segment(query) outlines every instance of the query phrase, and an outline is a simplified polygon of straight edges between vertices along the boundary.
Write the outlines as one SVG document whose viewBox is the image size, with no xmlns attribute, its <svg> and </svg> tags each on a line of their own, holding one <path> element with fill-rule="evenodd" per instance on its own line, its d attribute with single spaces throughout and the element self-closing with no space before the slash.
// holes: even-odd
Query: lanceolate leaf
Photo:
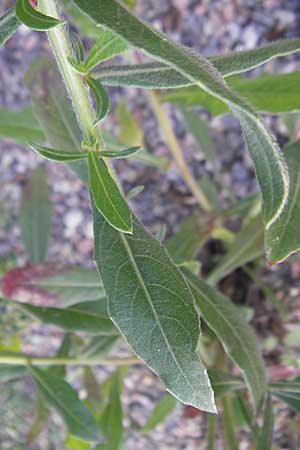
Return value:
<svg viewBox="0 0 300 450">
<path fill-rule="evenodd" d="M 274 417 L 273 410 L 272 399 L 270 395 L 268 395 L 265 406 L 264 415 L 263 425 L 259 432 L 258 441 L 256 446 L 256 450 L 271 450 L 273 442 L 273 437 Z"/>
<path fill-rule="evenodd" d="M 94 79 L 90 77 L 87 77 L 87 82 L 94 96 L 96 103 L 96 118 L 94 122 L 95 126 L 99 124 L 107 115 L 109 111 L 110 106 L 110 102 L 108 94 L 106 90 L 99 81 Z"/>
<path fill-rule="evenodd" d="M 132 156 L 139 152 L 142 149 L 139 147 L 132 147 L 130 148 L 118 151 L 108 150 L 103 150 L 99 152 L 99 155 L 100 157 L 117 159 L 127 158 Z"/>
<path fill-rule="evenodd" d="M 75 332 L 82 332 L 107 336 L 118 335 L 118 333 L 109 318 L 101 315 L 96 311 L 82 308 L 78 310 L 75 305 L 67 309 L 51 308 L 44 308 L 20 303 L 20 306 L 29 313 L 41 320 L 43 323 L 55 325 L 65 330 Z M 98 302 L 92 302 L 96 304 Z"/>
<path fill-rule="evenodd" d="M 227 354 L 241 370 L 251 394 L 257 412 L 264 399 L 267 389 L 266 377 L 263 359 L 259 350 L 255 335 L 248 323 L 232 303 L 229 299 L 213 288 L 207 285 L 187 270 L 183 268 L 183 273 L 188 281 L 198 309 L 201 315 L 207 324 L 215 333 L 220 340 Z"/>
<path fill-rule="evenodd" d="M 17 0 L 16 7 L 16 15 L 21 22 L 30 28 L 39 31 L 44 31 L 52 28 L 63 23 L 57 19 L 43 14 L 38 11 L 31 6 L 30 0 Z"/>
<path fill-rule="evenodd" d="M 296 412 L 300 412 L 300 378 L 293 380 L 288 380 L 278 381 L 270 384 L 270 388 L 272 395 L 278 398 L 285 403 Z M 1 380 L 1 374 L 0 377 Z"/>
<path fill-rule="evenodd" d="M 284 260 L 291 254 L 300 250 L 300 228 L 299 224 L 300 218 L 300 141 L 297 142 L 286 147 L 284 152 L 287 161 L 290 174 L 290 191 L 287 204 L 282 215 L 277 222 L 272 225 L 267 231 L 265 240 L 268 258 L 271 262 L 279 262 Z"/>
<path fill-rule="evenodd" d="M 88 156 L 88 154 L 83 152 L 81 153 L 76 152 L 72 153 L 70 150 L 70 152 L 66 152 L 63 150 L 58 150 L 50 148 L 34 143 L 29 143 L 28 145 L 41 156 L 46 159 L 57 162 L 68 162 L 77 161 L 82 159 L 86 159 Z"/>
<path fill-rule="evenodd" d="M 91 49 L 87 59 L 85 65 L 86 72 L 88 72 L 100 63 L 105 61 L 123 52 L 129 48 L 127 42 L 122 39 L 114 33 L 108 30 L 102 29 L 99 31 L 100 35 L 94 45 Z"/>
<path fill-rule="evenodd" d="M 47 256 L 48 248 L 50 237 L 52 217 L 52 207 L 49 196 L 47 181 L 47 173 L 44 167 L 40 166 L 32 173 L 31 177 L 27 182 L 23 190 L 19 218 L 22 239 L 27 251 L 29 262 L 35 264 L 44 262 Z"/>
<path fill-rule="evenodd" d="M 59 377 L 54 376 L 47 371 L 43 371 L 34 366 L 28 366 L 29 371 L 37 384 L 38 389 L 47 405 L 58 413 L 64 421 L 70 433 L 83 440 L 91 442 L 98 442 L 101 438 L 100 429 L 98 425 L 95 421 L 90 412 L 79 399 L 75 390 L 67 383 Z"/>
<path fill-rule="evenodd" d="M 205 369 L 197 352 L 199 333 L 199 319 L 194 307 L 193 299 L 187 285 L 163 248 L 143 227 L 134 217 L 132 235 L 119 233 L 108 224 L 94 206 L 95 259 L 109 300 L 109 314 L 114 322 L 137 355 L 141 358 L 161 377 L 167 388 L 180 401 L 210 412 L 216 412 L 211 386 Z"/>
<path fill-rule="evenodd" d="M 263 254 L 263 227 L 260 218 L 257 218 L 244 227 L 236 237 L 225 256 L 221 258 L 219 262 L 206 281 L 212 285 L 216 285 L 220 280 L 238 268 L 246 264 Z"/>
<path fill-rule="evenodd" d="M 116 0 L 74 0 L 80 8 L 97 22 L 107 27 L 134 46 L 144 51 L 154 57 L 167 63 L 210 94 L 226 103 L 241 122 L 248 146 L 256 168 L 258 180 L 261 188 L 263 199 L 263 217 L 267 228 L 279 217 L 285 205 L 287 199 L 289 182 L 288 175 L 281 152 L 274 140 L 265 127 L 263 123 L 248 103 L 232 90 L 215 67 L 206 59 L 186 48 L 171 41 L 164 35 L 138 19 L 133 15 Z"/>
<path fill-rule="evenodd" d="M 300 110 L 300 94 L 299 96 L 296 88 L 300 82 L 300 74 L 295 72 L 294 73 L 277 75 L 273 74 L 264 74 L 259 77 L 250 79 L 244 79 L 237 76 L 229 78 L 226 82 L 242 96 L 250 101 L 259 112 L 269 114 L 278 114 L 287 112 Z M 195 86 L 176 90 L 169 93 L 164 96 L 164 100 L 174 103 L 178 103 L 187 107 L 200 106 L 210 111 L 213 116 L 223 115 L 229 112 L 229 108 L 224 103 L 217 99 L 212 97 L 204 91 L 199 89 Z"/>
<path fill-rule="evenodd" d="M 15 34 L 20 25 L 20 23 L 17 17 L 16 16 L 14 9 L 10 9 L 12 10 L 6 11 L 8 12 L 1 17 L 0 18 L 0 48 L 4 45 L 7 40 Z"/>
<path fill-rule="evenodd" d="M 84 46 L 78 34 L 74 32 L 70 32 L 69 35 L 69 36 L 71 43 L 74 56 L 76 63 L 79 63 L 83 61 L 84 57 L 84 53 L 85 51 Z"/>
<path fill-rule="evenodd" d="M 166 394 L 155 406 L 141 431 L 144 433 L 147 433 L 153 430 L 156 426 L 165 421 L 168 416 L 173 412 L 176 407 L 177 401 L 172 395 Z"/>
<path fill-rule="evenodd" d="M 101 68 L 92 74 L 98 78 L 105 84 L 115 86 L 131 86 L 155 89 L 172 88 L 177 88 L 189 86 L 195 83 L 185 76 L 173 68 L 161 62 L 152 62 L 138 65 L 109 66 Z M 271 43 L 253 50 L 230 53 L 226 55 L 212 57 L 208 58 L 221 73 L 224 77 L 248 71 L 274 58 L 291 54 L 300 51 L 300 39 L 285 39 Z"/>
<path fill-rule="evenodd" d="M 101 211 L 107 221 L 116 229 L 126 233 L 132 233 L 132 214 L 124 198 L 114 180 L 110 175 L 104 162 L 98 158 L 97 154 L 93 151 L 89 151 L 88 160 L 89 167 L 90 187 L 96 207 L 100 211 Z"/>
</svg>

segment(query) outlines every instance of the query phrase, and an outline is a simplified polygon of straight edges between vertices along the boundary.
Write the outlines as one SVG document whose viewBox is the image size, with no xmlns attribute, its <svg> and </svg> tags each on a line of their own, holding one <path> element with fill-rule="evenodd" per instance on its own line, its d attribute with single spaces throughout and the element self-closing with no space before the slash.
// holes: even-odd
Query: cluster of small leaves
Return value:
<svg viewBox="0 0 300 450">
<path fill-rule="evenodd" d="M 232 421 L 233 405 L 238 404 L 245 422 L 254 430 L 256 450 L 271 449 L 273 424 L 272 397 L 277 397 L 299 412 L 299 381 L 269 383 L 256 338 L 247 321 L 233 304 L 215 288 L 216 284 L 234 270 L 260 258 L 263 253 L 263 237 L 270 262 L 281 261 L 300 248 L 300 234 L 297 226 L 300 210 L 299 141 L 287 146 L 282 152 L 258 113 L 278 114 L 300 110 L 300 103 L 295 88 L 299 81 L 298 73 L 279 75 L 265 74 L 255 79 L 244 79 L 236 75 L 250 70 L 276 57 L 300 51 L 300 39 L 284 40 L 250 51 L 206 58 L 173 41 L 136 17 L 131 10 L 133 1 L 101 0 L 79 0 L 62 2 L 80 30 L 88 30 L 95 41 L 87 56 L 79 35 L 72 33 L 68 41 L 63 19 L 47 15 L 29 0 L 17 0 L 15 9 L 8 11 L 0 20 L 0 45 L 4 44 L 17 30 L 21 23 L 34 30 L 47 31 L 52 42 L 63 39 L 61 55 L 56 54 L 63 76 L 62 59 L 73 79 L 82 81 L 84 95 L 95 103 L 92 131 L 80 126 L 73 105 L 53 64 L 47 60 L 36 61 L 25 78 L 33 106 L 18 114 L 0 109 L 0 135 L 26 145 L 47 160 L 66 164 L 90 189 L 93 208 L 95 260 L 98 272 L 77 268 L 45 265 L 51 222 L 51 211 L 45 169 L 38 167 L 24 189 L 20 213 L 21 233 L 31 266 L 7 272 L 3 281 L 3 305 L 9 302 L 45 324 L 58 327 L 67 333 L 84 333 L 84 343 L 75 361 L 105 356 L 118 339 L 124 339 L 131 347 L 134 353 L 159 375 L 169 392 L 156 406 L 145 425 L 134 425 L 137 432 L 148 433 L 175 408 L 176 400 L 211 413 L 217 412 L 215 400 L 221 398 L 225 434 L 230 448 L 238 448 Z M 196 114 L 185 108 L 200 105 L 216 116 L 231 112 L 239 119 L 255 168 L 262 199 L 252 196 L 226 210 L 220 210 L 217 189 L 209 178 L 201 179 L 201 187 L 212 206 L 213 214 L 202 220 L 196 215 L 188 219 L 173 238 L 163 245 L 164 232 L 158 240 L 150 234 L 134 215 L 118 184 L 110 160 L 129 157 L 160 167 L 162 162 L 142 149 L 143 139 L 129 113 L 120 104 L 121 128 L 119 139 L 102 132 L 99 127 L 110 112 L 110 100 L 105 86 L 136 86 L 148 89 L 174 89 L 160 100 L 179 104 L 184 120 L 207 159 L 213 162 L 215 155 L 207 127 Z M 123 413 L 120 398 L 125 371 L 116 371 L 106 384 L 99 386 L 92 373 L 86 371 L 88 398 L 83 403 L 65 378 L 64 366 L 71 361 L 69 335 L 67 335 L 53 362 L 55 367 L 45 370 L 38 367 L 48 361 L 17 353 L 14 348 L 2 347 L 0 353 L 0 381 L 7 381 L 28 374 L 35 380 L 42 404 L 56 411 L 63 419 L 70 434 L 66 442 L 68 448 L 95 448 L 85 442 L 93 442 L 97 449 L 119 450 L 124 442 Z M 242 378 L 214 369 L 206 370 L 201 349 L 199 316 L 222 345 L 225 353 L 240 370 Z M 205 282 L 198 277 L 199 267 L 195 257 L 208 238 L 217 236 L 229 241 L 227 252 L 220 260 Z M 98 65 L 124 52 L 133 47 L 158 61 L 135 65 Z M 219 223 L 220 219 L 239 214 L 246 217 L 242 231 L 234 237 Z M 239 393 L 248 388 L 253 406 L 251 410 Z M 101 391 L 106 400 L 97 409 L 92 398 Z M 258 426 L 259 415 L 263 416 L 262 427 Z M 70 79 L 65 78 L 67 89 Z"/>
</svg>

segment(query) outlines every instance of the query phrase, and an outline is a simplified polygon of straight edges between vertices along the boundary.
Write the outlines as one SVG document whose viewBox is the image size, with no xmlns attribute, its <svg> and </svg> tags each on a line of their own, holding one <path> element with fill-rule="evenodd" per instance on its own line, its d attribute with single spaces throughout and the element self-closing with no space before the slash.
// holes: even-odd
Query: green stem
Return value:
<svg viewBox="0 0 300 450">
<path fill-rule="evenodd" d="M 227 396 L 223 396 L 221 401 L 223 410 L 222 419 L 223 417 L 224 438 L 225 436 L 226 448 L 229 450 L 239 450 L 239 445 L 236 437 L 234 423 L 234 417 L 232 408 L 231 399 Z"/>
<path fill-rule="evenodd" d="M 87 139 L 95 138 L 99 143 L 103 143 L 100 131 L 93 126 L 94 116 L 93 109 L 91 105 L 87 88 L 80 74 L 76 72 L 68 61 L 68 59 L 73 57 L 72 51 L 65 26 L 58 26 L 47 31 L 47 34 L 50 42 L 60 71 L 73 104 L 74 109 L 76 113 L 83 132 Z M 55 0 L 39 0 L 39 9 L 45 14 L 56 18 L 61 19 L 57 5 Z"/>
<path fill-rule="evenodd" d="M 211 206 L 207 199 L 205 195 L 200 188 L 191 171 L 184 159 L 177 139 L 170 123 L 168 116 L 160 102 L 157 94 L 152 91 L 148 91 L 148 96 L 150 103 L 167 140 L 170 150 L 180 171 L 183 178 L 200 205 L 204 210 L 208 212 L 212 210 Z"/>
<path fill-rule="evenodd" d="M 30 363 L 31 365 L 46 366 L 53 366 L 51 365 L 60 366 L 68 365 L 71 366 L 94 366 L 101 365 L 122 366 L 133 365 L 142 363 L 141 361 L 135 358 L 108 358 L 86 357 L 80 357 L 75 358 L 69 357 L 35 357 L 31 355 L 21 354 L 2 354 L 0 357 L 0 365 L 13 365 L 26 366 Z"/>
<path fill-rule="evenodd" d="M 208 424 L 207 441 L 207 450 L 214 450 L 215 448 L 216 437 L 217 427 L 217 416 L 214 414 L 208 414 L 207 420 Z"/>
</svg>

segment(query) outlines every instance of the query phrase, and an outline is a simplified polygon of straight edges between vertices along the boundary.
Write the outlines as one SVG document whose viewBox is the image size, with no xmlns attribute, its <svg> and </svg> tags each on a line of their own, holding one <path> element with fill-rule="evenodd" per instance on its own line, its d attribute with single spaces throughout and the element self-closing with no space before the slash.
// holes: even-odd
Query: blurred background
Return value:
<svg viewBox="0 0 300 450">
<path fill-rule="evenodd" d="M 48 261 L 93 267 L 93 234 L 89 192 L 70 171 L 62 165 L 43 161 L 33 152 L 7 139 L 0 142 L 0 277 L 11 268 L 24 266 L 29 260 L 21 233 L 20 215 L 28 197 L 28 184 L 33 177 L 47 179 L 48 187 L 44 193 L 46 225 L 50 230 Z M 229 51 L 251 49 L 276 39 L 300 36 L 300 0 L 202 0 L 137 0 L 135 10 L 137 14 L 175 39 L 205 55 L 225 54 Z M 161 233 L 166 226 L 166 240 L 179 229 L 181 223 L 199 209 L 197 202 L 184 181 L 170 153 L 167 142 L 159 127 L 146 93 L 138 89 L 109 88 L 113 107 L 104 126 L 123 143 L 143 144 L 149 151 L 148 161 L 118 161 L 116 167 L 126 193 L 136 186 L 144 186 L 144 190 L 131 201 L 137 215 L 154 234 Z M 260 279 L 270 288 L 265 290 L 241 268 L 222 281 L 222 289 L 233 301 L 246 307 L 251 321 L 259 337 L 270 375 L 276 378 L 299 377 L 300 357 L 299 349 L 300 335 L 300 258 L 296 254 L 283 264 L 270 268 L 262 264 L 258 269 Z M 230 205 L 233 199 L 243 198 L 258 191 L 251 161 L 245 149 L 238 122 L 230 115 L 215 118 L 200 108 L 196 110 L 205 131 L 205 143 L 215 154 L 213 161 L 209 161 L 198 148 L 196 139 L 189 131 L 178 107 L 167 102 L 164 107 L 169 117 L 188 166 L 197 179 L 207 178 L 218 187 L 218 201 L 223 208 Z M 0 393 L 0 450 L 15 450 L 24 449 L 47 450 L 69 448 L 65 442 L 62 425 L 54 414 L 40 430 L 39 438 L 32 444 L 27 440 L 36 414 L 36 405 L 33 395 L 33 385 L 22 379 L 13 383 L 7 383 Z M 46 36 L 22 26 L 0 51 L 0 117 L 6 114 L 5 110 L 20 111 L 29 106 L 29 95 L 23 80 L 31 63 L 41 56 L 51 54 Z M 205 449 L 206 422 L 201 412 L 178 405 L 164 424 L 160 424 L 146 437 L 130 431 L 125 449 L 149 449 Z M 126 414 L 126 423 L 144 423 L 154 405 L 164 392 L 163 386 L 147 368 L 139 367 L 129 371 L 125 379 L 123 403 Z M 5 310 L 0 317 L 0 340 L 14 341 L 15 334 L 24 322 L 31 331 L 23 342 L 23 350 L 51 354 L 57 350 L 62 334 L 54 328 L 28 324 L 22 315 L 18 316 L 15 310 Z M 276 449 L 300 449 L 299 416 L 278 401 L 276 405 Z M 256 76 L 263 72 L 286 73 L 299 71 L 299 55 L 274 60 L 253 71 L 249 76 Z M 204 274 L 213 267 L 218 256 L 224 254 L 224 243 L 217 237 L 208 241 L 201 250 L 199 258 Z M 282 145 L 288 141 L 290 122 L 275 117 L 266 119 Z M 80 369 L 68 370 L 69 379 L 79 390 L 83 399 L 86 395 L 85 376 Z M 249 437 L 241 425 L 241 449 L 249 449 Z M 287 318 L 283 321 L 275 305 L 278 301 L 287 308 Z M 99 368 L 96 373 L 98 381 L 104 381 L 110 369 Z M 14 3 L 7 0 L 1 0 L 0 14 Z M 238 230 L 240 220 L 236 219 L 230 225 L 233 231 Z M 218 448 L 224 449 L 220 432 Z M 85 39 L 85 47 L 90 48 L 90 41 Z M 124 62 L 121 56 L 115 61 Z M 120 347 L 117 352 L 127 351 Z M 268 296 L 276 300 L 268 301 Z"/>
</svg>

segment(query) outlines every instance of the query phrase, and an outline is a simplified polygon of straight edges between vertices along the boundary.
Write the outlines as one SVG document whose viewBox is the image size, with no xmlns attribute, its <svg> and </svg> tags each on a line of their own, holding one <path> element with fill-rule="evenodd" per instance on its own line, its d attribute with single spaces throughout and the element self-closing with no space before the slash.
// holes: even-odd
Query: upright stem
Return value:
<svg viewBox="0 0 300 450">
<path fill-rule="evenodd" d="M 68 58 L 72 58 L 72 51 L 65 26 L 58 26 L 47 31 L 47 34 L 55 55 L 58 66 L 73 104 L 76 113 L 85 137 L 90 138 L 95 138 L 102 143 L 101 132 L 93 126 L 94 118 L 94 113 L 90 101 L 87 89 L 81 76 L 81 75 L 76 72 L 68 61 Z M 38 4 L 41 11 L 47 15 L 60 19 L 59 11 L 55 0 L 40 0 Z"/>
<path fill-rule="evenodd" d="M 178 142 L 169 120 L 168 116 L 160 102 L 158 97 L 156 93 L 152 91 L 148 91 L 148 96 L 150 103 L 155 113 L 169 145 L 170 150 L 180 171 L 183 178 L 193 194 L 201 206 L 205 211 L 210 212 L 211 210 L 211 206 L 208 201 L 206 197 L 200 188 L 192 173 L 184 159 Z"/>
</svg>

